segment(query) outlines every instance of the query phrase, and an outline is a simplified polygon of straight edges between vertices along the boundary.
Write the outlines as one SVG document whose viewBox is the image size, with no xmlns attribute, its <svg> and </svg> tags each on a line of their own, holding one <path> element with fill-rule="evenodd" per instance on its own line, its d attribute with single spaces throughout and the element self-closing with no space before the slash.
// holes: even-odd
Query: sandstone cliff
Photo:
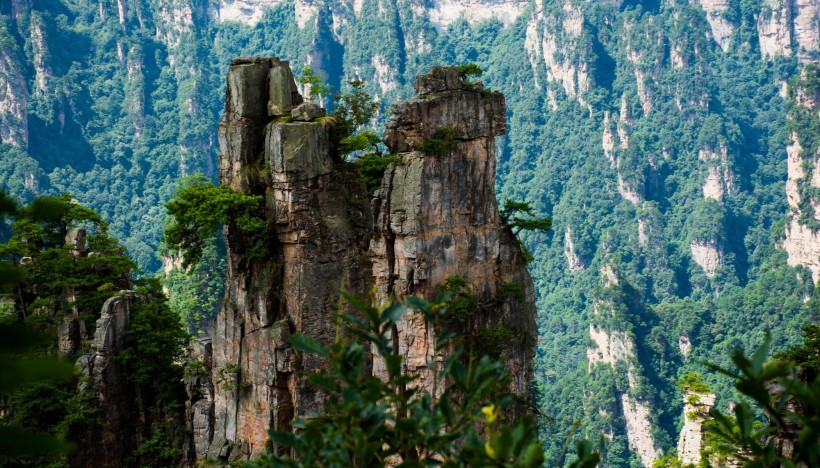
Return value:
<svg viewBox="0 0 820 468">
<path fill-rule="evenodd" d="M 686 465 L 691 465 L 698 466 L 701 460 L 701 452 L 706 434 L 703 429 L 703 423 L 710 419 L 709 410 L 714 406 L 715 400 L 715 395 L 710 393 L 699 393 L 688 390 L 684 394 L 684 424 L 681 430 L 677 447 L 678 453 L 678 459 Z"/>
<path fill-rule="evenodd" d="M 596 301 L 593 306 L 593 322 L 589 327 L 589 337 L 591 342 L 586 351 L 589 374 L 598 374 L 605 372 L 618 373 L 626 371 L 626 385 L 619 388 L 585 390 L 585 396 L 589 399 L 597 392 L 606 393 L 604 400 L 608 402 L 608 406 L 595 408 L 600 415 L 606 416 L 609 422 L 606 433 L 610 436 L 618 431 L 625 431 L 629 449 L 637 455 L 644 467 L 651 467 L 661 453 L 651 431 L 653 415 L 652 411 L 654 402 L 650 399 L 633 395 L 642 379 L 640 364 L 636 350 L 634 333 L 624 327 L 628 323 L 622 315 L 623 301 L 613 298 L 622 293 L 622 282 L 618 274 L 609 262 L 599 269 L 603 288 L 617 293 Z M 616 419 L 612 418 L 613 413 L 621 417 Z M 611 369 L 600 369 L 601 364 Z"/>
<path fill-rule="evenodd" d="M 158 407 L 155 395 L 147 394 L 129 378 L 132 371 L 119 357 L 128 345 L 126 335 L 138 308 L 154 302 L 150 296 L 124 290 L 106 301 L 96 322 L 90 352 L 79 357 L 76 364 L 82 376 L 77 391 L 87 394 L 87 404 L 94 408 L 93 423 L 85 420 L 95 428 L 93 437 L 84 437 L 76 449 L 69 454 L 68 462 L 72 466 L 119 467 L 136 458 L 134 452 L 146 439 L 147 429 L 167 432 L 170 441 L 180 434 L 173 434 L 174 427 L 179 427 L 181 421 L 172 413 L 163 413 L 164 409 Z"/>
<path fill-rule="evenodd" d="M 820 277 L 820 200 L 815 193 L 820 184 L 820 169 L 817 164 L 820 159 L 820 148 L 802 147 L 812 141 L 811 129 L 818 119 L 817 110 L 820 103 L 820 95 L 817 90 L 809 92 L 799 83 L 794 83 L 795 88 L 790 90 L 794 100 L 794 107 L 789 118 L 795 125 L 789 136 L 790 140 L 787 150 L 787 170 L 786 194 L 789 207 L 789 215 L 782 246 L 788 255 L 788 264 L 795 266 L 804 266 L 810 269 L 815 283 Z M 806 67 L 803 72 L 803 79 L 816 79 L 817 69 Z M 813 77 L 807 75 L 813 73 Z"/>
</svg>

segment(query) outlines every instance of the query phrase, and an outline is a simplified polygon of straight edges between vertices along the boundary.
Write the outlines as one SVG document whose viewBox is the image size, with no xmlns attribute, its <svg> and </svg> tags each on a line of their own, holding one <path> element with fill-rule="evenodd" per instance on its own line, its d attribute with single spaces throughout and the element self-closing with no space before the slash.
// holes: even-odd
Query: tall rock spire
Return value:
<svg viewBox="0 0 820 468">
<path fill-rule="evenodd" d="M 418 98 L 396 105 L 385 139 L 392 152 L 400 154 L 401 162 L 389 167 L 371 205 L 356 166 L 333 157 L 333 143 L 321 117 L 325 111 L 301 100 L 287 62 L 265 58 L 234 59 L 228 72 L 226 106 L 220 126 L 220 182 L 243 193 L 264 196 L 269 233 L 265 255 L 255 252 L 239 234 L 226 229 L 229 262 L 225 298 L 215 324 L 211 343 L 200 341 L 196 349 L 206 369 L 203 375 L 188 377 L 188 420 L 194 436 L 188 449 L 197 459 L 248 459 L 264 451 L 270 429 L 287 431 L 293 418 L 323 411 L 324 395 L 306 381 L 309 373 L 322 370 L 325 360 L 292 351 L 289 338 L 293 332 L 309 335 L 329 344 L 340 333 L 334 318 L 341 290 L 364 297 L 375 284 L 378 299 L 385 302 L 411 294 L 429 298 L 451 277 L 462 276 L 475 299 L 472 318 L 455 331 L 488 345 L 503 358 L 512 377 L 511 390 L 525 398 L 532 374 L 535 339 L 535 311 L 533 286 L 521 248 L 512 231 L 501 223 L 495 197 L 495 137 L 506 131 L 504 96 L 461 81 L 454 68 L 437 68 L 417 79 Z M 400 321 L 394 335 L 409 371 L 422 373 L 422 386 L 434 385 L 435 333 L 421 315 L 411 312 Z M 447 154 L 427 155 L 413 150 L 445 127 L 458 136 Z M 374 370 L 378 375 L 380 362 L 374 362 Z"/>
<path fill-rule="evenodd" d="M 526 396 L 528 383 L 532 376 L 536 333 L 535 320 L 534 289 L 519 242 L 500 219 L 495 194 L 495 137 L 505 134 L 506 116 L 505 102 L 502 93 L 484 91 L 480 84 L 465 83 L 459 77 L 455 67 L 433 67 L 428 74 L 418 76 L 415 85 L 418 97 L 394 106 L 384 139 L 391 152 L 401 155 L 401 162 L 389 168 L 373 201 L 375 235 L 370 247 L 378 298 L 382 300 L 410 295 L 432 298 L 448 278 L 463 277 L 475 299 L 476 311 L 457 331 L 499 351 L 513 379 L 512 391 Z M 422 385 L 433 388 L 434 372 L 427 363 L 438 360 L 435 350 L 435 331 L 420 313 L 408 313 L 398 323 L 394 333 L 407 367 L 422 374 Z M 426 154 L 417 150 L 433 139 L 450 138 L 449 145 L 452 149 L 439 154 Z M 375 373 L 381 372 L 378 361 L 374 366 Z"/>
<path fill-rule="evenodd" d="M 194 427 L 199 458 L 249 458 L 264 451 L 269 429 L 286 430 L 294 416 L 323 411 L 321 392 L 306 382 L 308 373 L 320 370 L 325 362 L 309 355 L 297 355 L 290 346 L 290 333 L 302 333 L 330 344 L 338 335 L 334 315 L 342 288 L 355 295 L 365 295 L 369 284 L 369 264 L 366 254 L 371 221 L 365 187 L 354 167 L 332 159 L 328 128 L 314 117 L 322 114 L 311 104 L 302 102 L 287 62 L 266 58 L 242 58 L 234 60 L 228 72 L 226 106 L 219 128 L 220 146 L 220 182 L 244 193 L 264 196 L 269 232 L 267 251 L 262 256 L 249 250 L 240 237 L 227 230 L 229 264 L 225 297 L 214 327 L 211 378 L 213 382 L 213 420 L 208 397 L 192 403 L 191 421 L 205 422 L 203 428 Z"/>
</svg>

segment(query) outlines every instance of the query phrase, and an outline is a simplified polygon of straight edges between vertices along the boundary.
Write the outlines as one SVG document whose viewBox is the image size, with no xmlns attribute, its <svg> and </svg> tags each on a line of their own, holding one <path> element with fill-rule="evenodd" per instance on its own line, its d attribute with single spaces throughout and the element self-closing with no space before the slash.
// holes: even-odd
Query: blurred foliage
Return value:
<svg viewBox="0 0 820 468">
<path fill-rule="evenodd" d="M 503 365 L 485 356 L 465 358 L 458 347 L 440 365 L 433 368 L 441 385 L 435 398 L 429 390 L 418 386 L 419 375 L 408 371 L 393 348 L 389 336 L 397 321 L 412 308 L 434 324 L 439 324 L 448 313 L 444 294 L 432 303 L 417 297 L 407 297 L 406 302 L 377 307 L 371 301 L 344 295 L 357 313 L 341 315 L 341 325 L 358 341 L 338 340 L 329 347 L 306 335 L 294 335 L 291 342 L 300 352 L 319 355 L 329 361 L 328 373 L 311 375 L 311 382 L 327 392 L 328 402 L 324 413 L 297 419 L 293 424 L 296 432 L 271 432 L 274 453 L 264 455 L 250 466 L 382 466 L 389 463 L 404 466 L 482 466 L 535 467 L 543 464 L 543 453 L 532 416 L 525 416 L 511 427 L 505 423 L 505 412 L 515 400 L 503 390 L 509 383 Z M 385 363 L 386 377 L 375 377 L 366 364 L 370 349 Z M 448 334 L 440 334 L 435 349 L 442 352 L 451 346 Z M 590 464 L 579 466 L 594 466 L 598 452 L 580 453 Z M 274 455 L 291 450 L 291 455 Z"/>
</svg>

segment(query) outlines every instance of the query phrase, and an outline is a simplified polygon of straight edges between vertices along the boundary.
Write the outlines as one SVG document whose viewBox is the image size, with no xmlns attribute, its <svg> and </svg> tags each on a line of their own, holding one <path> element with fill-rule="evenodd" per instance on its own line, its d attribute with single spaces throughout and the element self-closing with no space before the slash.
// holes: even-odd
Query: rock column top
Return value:
<svg viewBox="0 0 820 468">
<path fill-rule="evenodd" d="M 506 133 L 506 110 L 504 97 L 501 93 L 483 90 L 481 83 L 465 83 L 458 75 L 456 67 L 432 67 L 429 73 L 416 77 L 415 89 L 419 95 L 413 99 L 395 104 L 392 109 L 393 115 L 386 125 L 384 140 L 391 152 L 400 153 L 412 151 L 442 128 L 452 126 L 463 141 L 499 136 Z"/>
<path fill-rule="evenodd" d="M 457 67 L 446 67 L 436 66 L 431 68 L 427 74 L 418 75 L 413 86 L 417 94 L 421 95 L 450 90 L 460 90 L 465 88 L 464 84 L 458 75 Z"/>
<path fill-rule="evenodd" d="M 224 120 L 229 121 L 235 121 L 243 119 L 262 120 L 287 114 L 295 107 L 303 103 L 303 99 L 298 90 L 288 62 L 277 58 L 259 57 L 240 57 L 232 60 L 228 73 L 227 82 L 227 97 Z"/>
</svg>

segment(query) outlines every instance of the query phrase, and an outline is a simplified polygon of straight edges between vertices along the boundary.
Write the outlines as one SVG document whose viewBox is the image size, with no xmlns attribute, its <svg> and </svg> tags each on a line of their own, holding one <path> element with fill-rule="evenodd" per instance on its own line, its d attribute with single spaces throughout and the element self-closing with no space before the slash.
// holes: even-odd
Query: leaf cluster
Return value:
<svg viewBox="0 0 820 468">
<path fill-rule="evenodd" d="M 341 155 L 348 154 L 354 151 L 361 150 L 378 145 L 381 140 L 372 132 L 366 131 L 364 136 L 353 140 L 349 140 L 360 127 L 370 124 L 380 107 L 380 103 L 374 100 L 372 96 L 365 91 L 365 83 L 360 79 L 348 81 L 351 91 L 347 93 L 340 93 L 335 95 L 334 109 L 331 115 L 335 120 L 334 131 L 335 140 L 341 142 L 339 150 Z"/>
<path fill-rule="evenodd" d="M 461 132 L 451 126 L 444 126 L 436 131 L 428 138 L 416 146 L 416 150 L 428 155 L 435 156 L 444 156 L 450 153 L 456 149 L 461 137 Z"/>
<path fill-rule="evenodd" d="M 534 215 L 534 211 L 529 202 L 521 202 L 510 200 L 505 200 L 503 207 L 499 212 L 501 222 L 512 230 L 513 234 L 517 235 L 521 230 L 533 230 L 546 232 L 550 230 L 552 226 L 552 218 L 532 218 Z"/>
<path fill-rule="evenodd" d="M 311 100 L 316 101 L 331 95 L 330 85 L 326 84 L 322 76 L 316 74 L 310 65 L 306 65 L 302 70 L 300 75 L 297 79 L 298 82 L 308 87 Z"/>
<path fill-rule="evenodd" d="M 381 156 L 375 153 L 370 153 L 356 159 L 355 161 L 369 194 L 374 194 L 381 186 L 385 172 L 390 164 L 398 164 L 401 160 L 400 156 L 392 155 Z"/>
</svg>

